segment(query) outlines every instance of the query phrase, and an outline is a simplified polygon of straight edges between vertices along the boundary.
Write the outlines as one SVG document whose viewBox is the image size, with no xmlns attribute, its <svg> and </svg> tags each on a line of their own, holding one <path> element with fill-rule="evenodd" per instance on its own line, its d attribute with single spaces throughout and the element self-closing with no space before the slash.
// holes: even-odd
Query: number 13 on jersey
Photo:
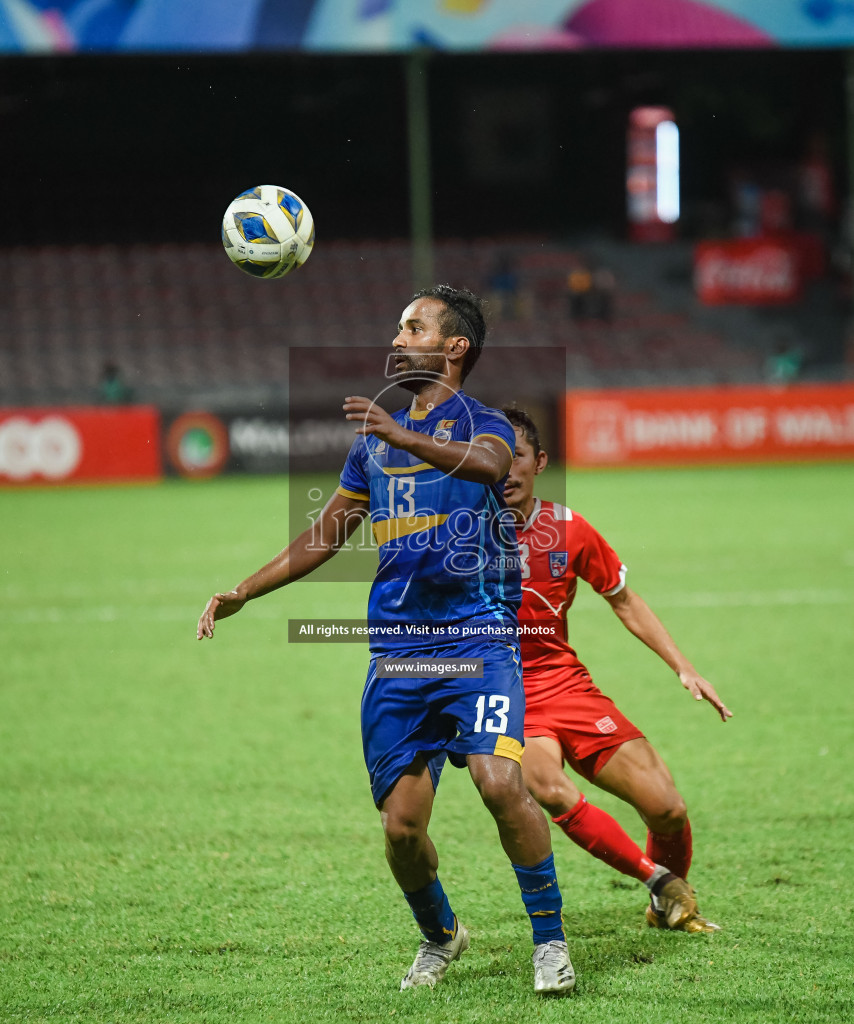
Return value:
<svg viewBox="0 0 854 1024">
<path fill-rule="evenodd" d="M 388 482 L 389 513 L 392 518 L 412 517 L 415 513 L 415 504 L 414 493 L 416 481 L 413 476 L 390 476 Z"/>
<path fill-rule="evenodd" d="M 477 716 L 474 728 L 475 733 L 483 731 L 502 734 L 506 733 L 508 725 L 507 715 L 510 705 L 510 699 L 504 695 L 494 694 L 489 696 L 483 695 L 479 696 L 476 702 Z M 486 715 L 487 708 L 490 714 Z"/>
</svg>

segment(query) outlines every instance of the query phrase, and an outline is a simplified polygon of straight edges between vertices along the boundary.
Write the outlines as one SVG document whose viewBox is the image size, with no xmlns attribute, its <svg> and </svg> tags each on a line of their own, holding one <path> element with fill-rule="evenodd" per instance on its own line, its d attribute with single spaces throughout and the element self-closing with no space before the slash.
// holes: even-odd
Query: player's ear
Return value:
<svg viewBox="0 0 854 1024">
<path fill-rule="evenodd" d="M 463 355 L 468 349 L 470 344 L 469 339 L 463 336 L 452 336 L 447 339 L 447 351 L 453 355 Z"/>
<path fill-rule="evenodd" d="M 541 449 L 535 460 L 535 475 L 540 474 L 546 467 L 549 461 L 547 452 Z"/>
</svg>

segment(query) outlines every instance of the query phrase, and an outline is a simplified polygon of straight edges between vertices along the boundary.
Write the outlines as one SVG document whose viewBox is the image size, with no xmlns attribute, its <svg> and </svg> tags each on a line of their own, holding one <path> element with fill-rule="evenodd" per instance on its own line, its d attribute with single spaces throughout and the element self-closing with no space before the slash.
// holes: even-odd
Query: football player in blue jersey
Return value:
<svg viewBox="0 0 854 1024">
<path fill-rule="evenodd" d="M 445 760 L 467 769 L 483 801 L 495 819 L 501 843 L 515 871 L 533 930 L 534 991 L 565 994 L 576 984 L 564 933 L 548 823 L 524 786 L 520 765 L 523 746 L 524 697 L 517 633 L 521 585 L 513 519 L 503 500 L 503 485 L 513 459 L 516 432 L 504 415 L 464 394 L 461 385 L 482 352 L 486 329 L 480 300 L 468 290 L 439 285 L 417 293 L 402 314 L 392 348 L 393 380 L 413 394 L 410 406 L 390 415 L 368 397 L 349 396 L 342 407 L 357 432 L 337 489 L 314 524 L 270 562 L 229 592 L 213 595 L 198 622 L 198 639 L 213 637 L 216 622 L 241 610 L 245 603 L 303 577 L 334 555 L 367 515 L 379 549 L 379 563 L 369 600 L 370 662 L 361 711 L 363 745 L 373 796 L 383 824 L 387 861 L 424 937 L 414 962 L 400 987 L 434 986 L 469 944 L 469 934 L 453 912 L 438 876 L 438 854 L 427 832 L 436 789 Z"/>
</svg>

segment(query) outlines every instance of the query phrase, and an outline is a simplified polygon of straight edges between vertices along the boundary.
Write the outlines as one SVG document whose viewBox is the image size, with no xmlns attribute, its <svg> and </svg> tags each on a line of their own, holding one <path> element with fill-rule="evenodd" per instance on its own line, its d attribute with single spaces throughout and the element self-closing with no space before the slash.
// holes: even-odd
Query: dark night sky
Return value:
<svg viewBox="0 0 854 1024">
<path fill-rule="evenodd" d="M 253 56 L 0 58 L 0 129 L 3 141 L 3 192 L 11 202 L 5 233 L 7 244 L 144 240 L 198 241 L 216 238 L 226 202 L 244 188 L 261 183 L 285 184 L 307 200 L 327 237 L 402 237 L 409 231 L 405 78 L 402 57 L 326 57 L 264 54 Z M 812 127 L 826 131 L 840 177 L 844 169 L 844 56 L 833 51 L 756 53 L 581 53 L 545 55 L 437 56 L 430 61 L 431 133 L 436 235 L 551 232 L 560 234 L 593 227 L 619 230 L 623 213 L 624 136 L 627 111 L 642 102 L 663 103 L 674 108 L 681 131 L 684 211 L 725 198 L 728 167 L 735 163 L 770 165 L 798 158 Z"/>
</svg>

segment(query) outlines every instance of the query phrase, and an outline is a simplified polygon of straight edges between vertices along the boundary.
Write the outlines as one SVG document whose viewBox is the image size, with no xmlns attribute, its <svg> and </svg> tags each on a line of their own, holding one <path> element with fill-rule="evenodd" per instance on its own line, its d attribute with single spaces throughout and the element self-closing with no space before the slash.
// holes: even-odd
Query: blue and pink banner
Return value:
<svg viewBox="0 0 854 1024">
<path fill-rule="evenodd" d="M 0 0 L 0 52 L 235 52 L 259 50 L 326 52 L 398 52 L 424 46 L 446 51 L 521 50 L 560 50 L 611 48 L 849 47 L 854 43 L 854 0 L 472 0 Z"/>
</svg>

